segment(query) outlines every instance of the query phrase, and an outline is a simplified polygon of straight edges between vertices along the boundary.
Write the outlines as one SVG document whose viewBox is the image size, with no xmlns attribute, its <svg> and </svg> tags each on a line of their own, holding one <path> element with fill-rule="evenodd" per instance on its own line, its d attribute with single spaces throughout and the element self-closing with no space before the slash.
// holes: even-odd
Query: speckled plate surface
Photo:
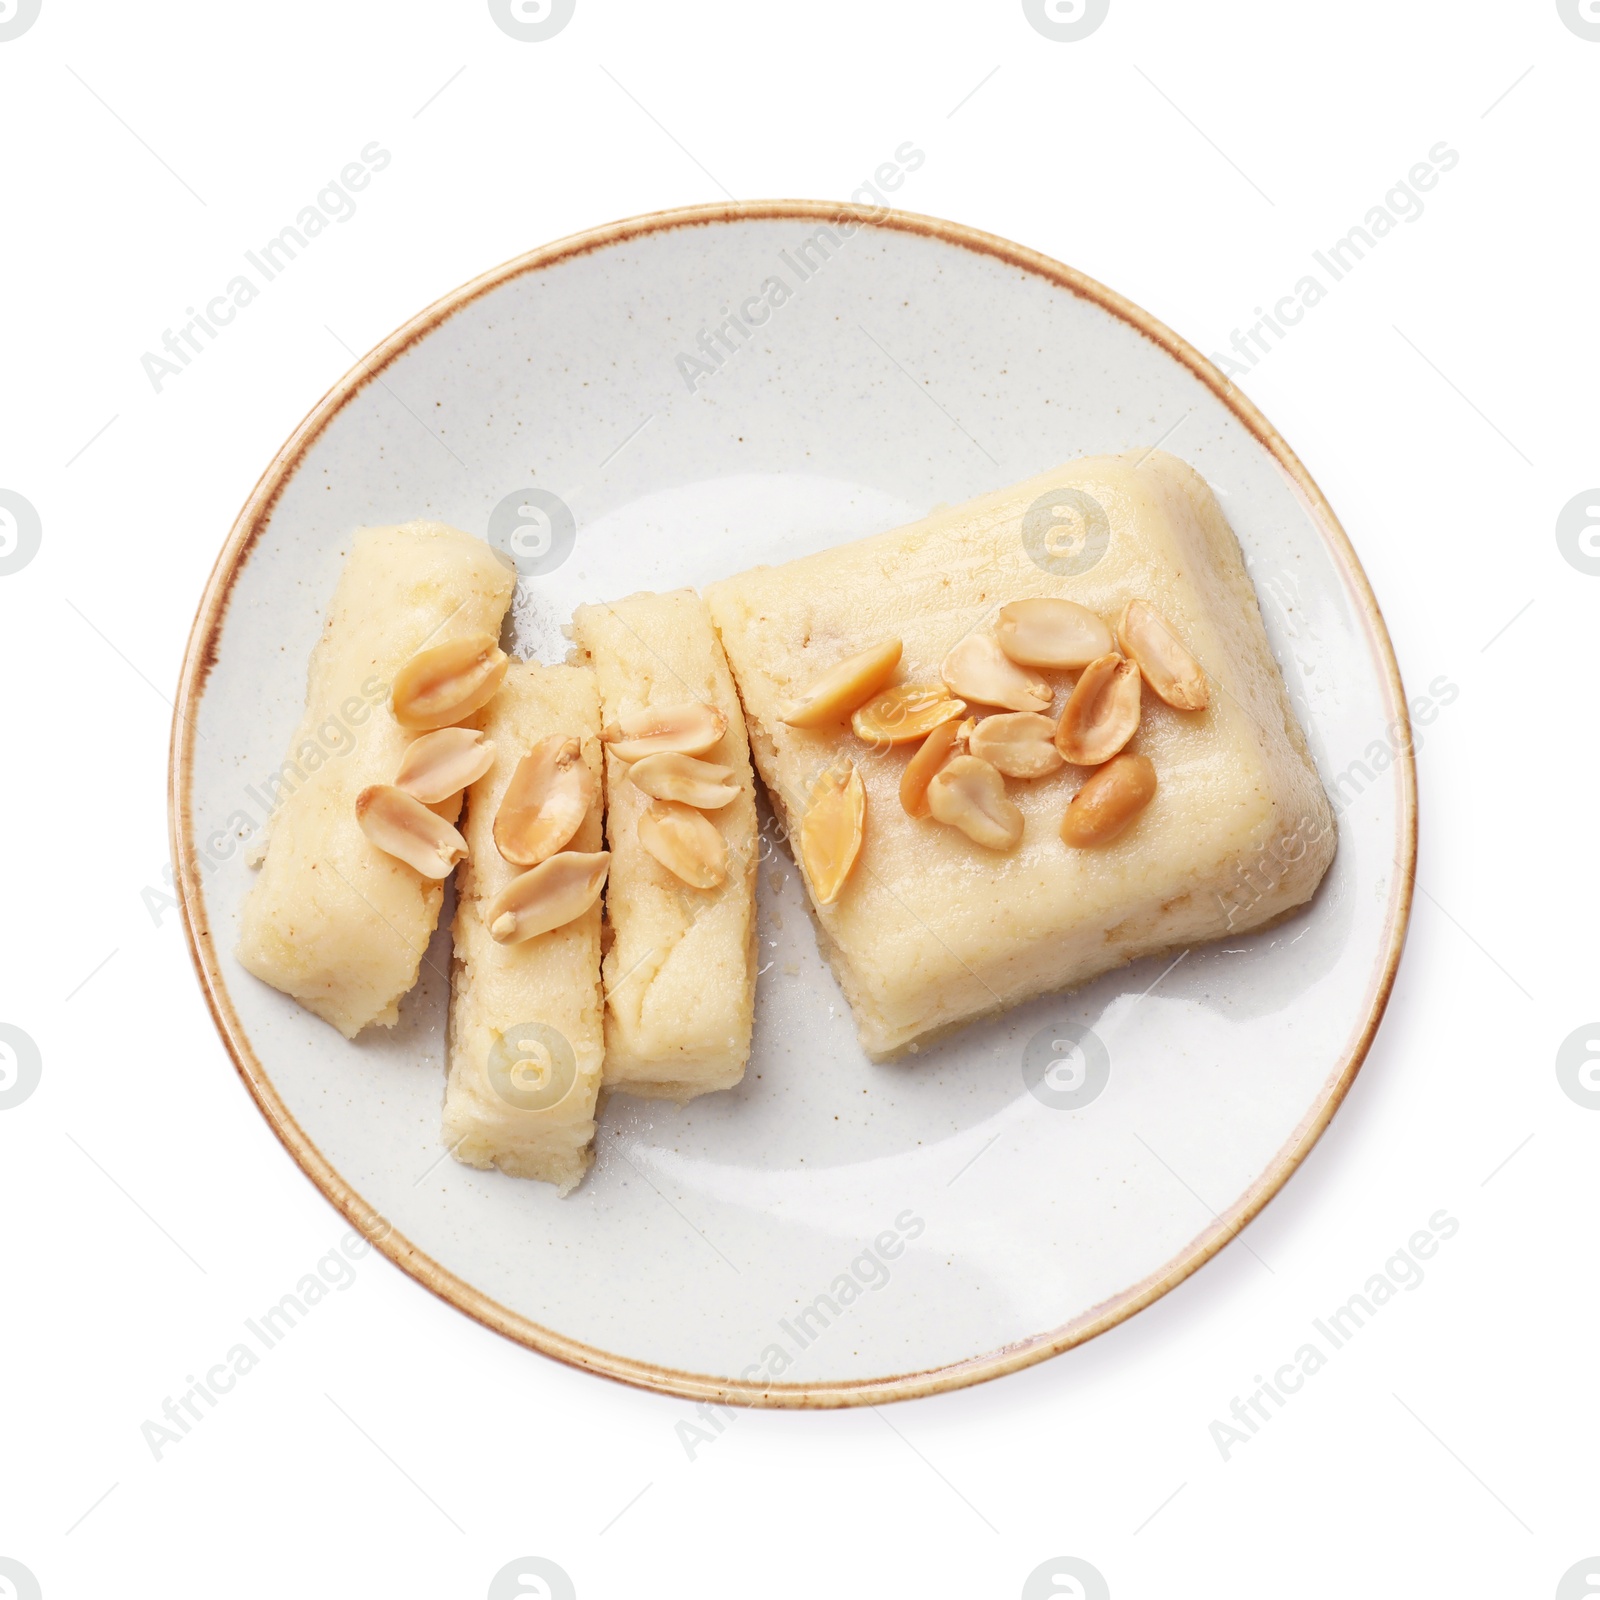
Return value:
<svg viewBox="0 0 1600 1600">
<path fill-rule="evenodd" d="M 670 1392 L 786 1406 L 864 1403 L 934 1391 L 1000 1374 L 1077 1344 L 1149 1303 L 1220 1249 L 1278 1189 L 1328 1122 L 1362 1062 L 1388 995 L 1405 934 L 1415 852 L 1414 774 L 1399 676 L 1377 606 L 1333 513 L 1272 427 L 1195 350 L 1112 292 L 1025 248 L 938 220 L 802 201 L 709 206 L 633 219 L 545 247 L 465 285 L 384 342 L 327 395 L 271 464 L 234 527 L 200 606 L 174 718 L 171 819 L 189 936 L 208 1002 L 246 1085 L 311 1180 L 425 1286 L 512 1339 L 592 1370 Z M 1244 545 L 1272 642 L 1326 782 L 1380 742 L 1392 757 L 1374 780 L 1340 782 L 1338 858 L 1312 906 L 1267 932 L 1136 966 L 965 1030 L 901 1063 L 869 1064 L 815 944 L 794 868 L 780 850 L 761 870 L 757 1041 L 744 1085 L 681 1109 L 618 1097 L 605 1110 L 595 1169 L 575 1195 L 458 1166 L 439 1146 L 448 938 L 438 935 L 397 1028 L 351 1042 L 243 972 L 231 954 L 249 875 L 243 848 L 302 707 L 306 661 L 355 526 L 436 517 L 500 542 L 524 572 L 513 617 L 521 653 L 559 660 L 562 624 L 579 601 L 705 581 L 886 528 L 1078 456 L 1160 443 L 1206 475 Z M 1093 1029 L 1108 1064 L 1057 1080 L 1094 1091 L 1032 1093 L 1022 1071 L 1029 1039 L 1064 1022 Z"/>
</svg>

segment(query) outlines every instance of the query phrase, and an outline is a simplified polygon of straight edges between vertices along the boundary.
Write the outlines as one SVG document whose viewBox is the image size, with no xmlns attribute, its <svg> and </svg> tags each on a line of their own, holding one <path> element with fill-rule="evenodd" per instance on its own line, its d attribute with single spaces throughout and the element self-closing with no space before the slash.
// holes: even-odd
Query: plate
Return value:
<svg viewBox="0 0 1600 1600">
<path fill-rule="evenodd" d="M 1404 943 L 1415 857 L 1415 780 L 1404 694 L 1380 613 L 1345 534 L 1305 470 L 1261 414 L 1202 357 L 1146 313 L 1075 271 L 1015 244 L 937 219 L 806 201 L 696 207 L 631 219 L 540 248 L 461 287 L 388 338 L 328 393 L 278 454 L 243 508 L 203 596 L 183 670 L 170 762 L 173 844 L 191 950 L 224 1044 L 274 1130 L 319 1189 L 421 1284 L 508 1338 L 595 1372 L 682 1396 L 786 1407 L 874 1403 L 975 1383 L 1068 1349 L 1140 1310 L 1223 1248 L 1280 1187 L 1327 1125 L 1371 1045 Z M 1080 455 L 1159 445 L 1190 460 L 1210 481 L 1243 545 L 1273 646 L 1341 821 L 1338 857 L 1312 905 L 1272 929 L 1129 968 L 966 1029 L 898 1063 L 870 1064 L 816 945 L 793 865 L 777 846 L 760 871 L 761 971 L 754 1050 L 743 1086 L 678 1108 L 615 1096 L 604 1111 L 595 1168 L 574 1195 L 458 1165 L 439 1144 L 449 937 L 437 935 L 397 1028 L 351 1042 L 244 972 L 233 956 L 250 833 L 259 828 L 303 702 L 306 663 L 354 527 L 434 517 L 492 539 L 521 572 L 512 621 L 519 653 L 556 661 L 576 602 L 705 581 L 891 527 Z M 1036 1058 L 1058 1038 L 1085 1042 L 1041 1078 Z"/>
</svg>

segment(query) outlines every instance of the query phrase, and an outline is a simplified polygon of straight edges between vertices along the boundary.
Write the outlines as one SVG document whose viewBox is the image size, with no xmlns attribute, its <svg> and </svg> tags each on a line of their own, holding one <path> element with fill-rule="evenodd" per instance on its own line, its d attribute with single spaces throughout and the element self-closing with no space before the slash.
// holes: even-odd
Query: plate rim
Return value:
<svg viewBox="0 0 1600 1600">
<path fill-rule="evenodd" d="M 443 1301 L 506 1338 L 586 1372 L 684 1399 L 779 1409 L 817 1409 L 878 1404 L 952 1391 L 1031 1366 L 1087 1341 L 1128 1319 L 1173 1289 L 1231 1241 L 1285 1185 L 1327 1127 L 1365 1061 L 1392 991 L 1410 922 L 1417 860 L 1417 784 L 1410 718 L 1402 678 L 1384 618 L 1355 550 L 1327 500 L 1297 456 L 1256 405 L 1194 347 L 1138 305 L 1078 270 L 1028 247 L 964 224 L 913 212 L 818 200 L 779 199 L 699 204 L 643 213 L 569 235 L 518 255 L 444 294 L 377 344 L 329 388 L 280 447 L 242 505 L 203 589 L 182 660 L 169 741 L 168 827 L 180 915 L 192 961 L 215 1026 L 240 1078 L 281 1143 L 322 1195 L 390 1261 Z M 1365 1015 L 1307 1113 L 1245 1192 L 1158 1270 L 1059 1327 L 950 1363 L 884 1377 L 799 1383 L 758 1384 L 686 1371 L 605 1351 L 522 1317 L 450 1271 L 405 1238 L 345 1180 L 298 1124 L 256 1054 L 235 1009 L 213 945 L 192 836 L 193 716 L 204 693 L 235 582 L 288 482 L 333 418 L 395 359 L 460 309 L 513 278 L 641 236 L 677 228 L 770 219 L 846 222 L 928 237 L 1014 265 L 1099 306 L 1155 343 L 1202 381 L 1272 456 L 1301 500 L 1356 600 L 1381 672 L 1391 719 L 1405 734 L 1394 769 L 1399 795 L 1395 881 Z"/>
</svg>

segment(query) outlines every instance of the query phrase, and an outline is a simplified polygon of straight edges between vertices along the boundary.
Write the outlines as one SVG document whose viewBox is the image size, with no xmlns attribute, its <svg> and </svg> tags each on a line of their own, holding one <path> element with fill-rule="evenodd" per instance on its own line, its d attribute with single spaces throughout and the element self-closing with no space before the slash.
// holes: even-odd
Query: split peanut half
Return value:
<svg viewBox="0 0 1600 1600">
<path fill-rule="evenodd" d="M 857 860 L 864 835 L 866 815 L 866 792 L 855 763 L 842 758 L 820 776 L 813 788 L 799 831 L 800 856 L 815 896 L 821 905 L 835 904 Z"/>
<path fill-rule="evenodd" d="M 887 746 L 922 739 L 942 723 L 962 715 L 966 708 L 964 701 L 952 699 L 944 683 L 897 685 L 879 693 L 853 713 L 850 724 L 856 736 L 871 744 Z"/>
<path fill-rule="evenodd" d="M 494 820 L 493 835 L 498 852 L 511 864 L 532 868 L 562 850 L 582 823 L 594 800 L 596 785 L 578 738 L 555 735 L 539 741 L 519 763 L 503 795 Z"/>
<path fill-rule="evenodd" d="M 468 853 L 466 841 L 456 829 L 410 793 L 391 785 L 372 785 L 360 791 L 355 803 L 356 818 L 365 836 L 378 849 L 398 859 L 429 879 L 444 879 Z"/>
<path fill-rule="evenodd" d="M 1147 602 L 1135 598 L 1126 604 L 1117 623 L 1117 642 L 1123 654 L 1136 662 L 1145 680 L 1164 702 L 1178 710 L 1200 710 L 1208 706 L 1209 694 L 1205 671 L 1167 622 Z"/>
<path fill-rule="evenodd" d="M 811 681 L 792 702 L 781 718 L 791 726 L 812 728 L 840 720 L 870 699 L 887 685 L 899 663 L 902 651 L 901 640 L 891 639 L 846 658 Z"/>
<path fill-rule="evenodd" d="M 719 708 L 702 702 L 687 702 L 624 713 L 603 729 L 602 738 L 619 759 L 630 763 L 660 753 L 700 755 L 717 743 L 726 731 L 727 719 Z"/>
<path fill-rule="evenodd" d="M 1109 760 L 1133 737 L 1140 720 L 1140 675 L 1137 665 L 1112 651 L 1086 666 L 1063 709 L 1055 734 L 1056 748 L 1067 761 L 1077 765 L 1098 765 Z"/>
<path fill-rule="evenodd" d="M 988 635 L 974 633 L 966 636 L 949 651 L 941 665 L 941 677 L 952 693 L 965 700 L 1012 710 L 1042 712 L 1048 710 L 1052 701 L 1052 687 L 1035 674 L 1026 671 L 1006 656 L 996 641 Z"/>
<path fill-rule="evenodd" d="M 593 907 L 605 882 L 609 864 L 609 851 L 593 852 L 560 852 L 518 876 L 487 904 L 484 915 L 492 937 L 501 944 L 518 943 L 566 925 Z"/>
<path fill-rule="evenodd" d="M 952 718 L 932 730 L 911 758 L 901 776 L 899 795 L 902 806 L 908 815 L 917 818 L 928 816 L 926 796 L 929 781 L 956 749 L 958 739 L 964 724 Z"/>
<path fill-rule="evenodd" d="M 990 763 L 970 754 L 959 754 L 951 758 L 930 780 L 927 791 L 928 808 L 935 819 L 958 829 L 973 842 L 990 850 L 1005 851 L 1014 848 L 1022 837 L 1024 822 L 1023 813 L 1006 797 L 1002 775 Z"/>
<path fill-rule="evenodd" d="M 1078 669 L 1112 650 L 1112 633 L 1103 620 L 1083 606 L 1065 599 L 1042 597 L 1011 602 L 1001 607 L 995 627 L 998 645 L 1011 660 L 1023 665 L 1057 669 Z"/>
<path fill-rule="evenodd" d="M 423 650 L 412 656 L 395 675 L 391 692 L 391 707 L 396 720 L 406 728 L 421 730 L 438 729 L 460 721 L 482 707 L 500 687 L 510 660 L 488 634 L 474 634 Z"/>
<path fill-rule="evenodd" d="M 657 800 L 639 816 L 635 830 L 640 845 L 665 868 L 694 889 L 710 889 L 720 886 L 727 878 L 727 850 L 722 834 L 708 818 L 692 807 L 669 800 Z"/>
<path fill-rule="evenodd" d="M 1061 824 L 1061 836 L 1065 843 L 1083 849 L 1110 843 L 1126 829 L 1154 797 L 1157 781 L 1154 767 L 1145 756 L 1125 753 L 1107 763 L 1089 777 L 1068 805 Z"/>
<path fill-rule="evenodd" d="M 395 785 L 429 806 L 441 805 L 455 797 L 489 770 L 494 761 L 495 745 L 485 739 L 482 731 L 468 728 L 447 727 L 420 735 L 408 745 L 395 778 Z"/>
<path fill-rule="evenodd" d="M 653 799 L 677 802 L 703 811 L 719 809 L 737 798 L 740 791 L 733 769 L 675 752 L 666 752 L 644 757 L 629 768 L 629 777 L 634 784 Z"/>
<path fill-rule="evenodd" d="M 1050 775 L 1063 767 L 1064 759 L 1053 743 L 1057 724 L 1040 713 L 1020 712 L 993 715 L 978 721 L 968 740 L 970 753 L 988 762 L 1005 776 L 1020 779 L 1033 779 Z"/>
</svg>

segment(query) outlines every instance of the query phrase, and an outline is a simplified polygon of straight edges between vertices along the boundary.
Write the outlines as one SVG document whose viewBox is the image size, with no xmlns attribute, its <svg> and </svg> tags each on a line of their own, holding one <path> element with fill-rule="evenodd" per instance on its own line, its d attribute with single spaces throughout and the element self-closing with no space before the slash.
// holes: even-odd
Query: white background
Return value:
<svg viewBox="0 0 1600 1600">
<path fill-rule="evenodd" d="M 0 581 L 5 878 L 0 1019 L 37 1042 L 42 1082 L 0 1121 L 0 1555 L 25 1564 L 44 1595 L 484 1595 L 500 1567 L 530 1553 L 560 1563 L 581 1596 L 1015 1595 L 1048 1557 L 1092 1561 L 1116 1596 L 1553 1595 L 1570 1566 L 1600 1552 L 1593 1464 L 1597 1113 L 1562 1093 L 1553 1066 L 1560 1041 L 1595 1017 L 1593 631 L 1600 581 L 1561 558 L 1553 531 L 1562 506 L 1597 482 L 1594 115 L 1600 48 L 1565 26 L 1554 2 L 1356 7 L 1120 0 L 1090 39 L 1056 44 L 1030 26 L 1019 3 L 688 7 L 592 0 L 549 42 L 514 42 L 483 5 L 44 5 L 36 24 L 0 48 L 0 482 L 39 510 L 42 548 Z M 1423 734 L 1421 893 L 1389 1017 L 1343 1111 L 1297 1176 L 1237 1246 L 1134 1321 L 1055 1361 L 980 1388 L 875 1412 L 742 1414 L 691 1462 L 674 1429 L 694 1408 L 581 1375 L 494 1337 L 375 1256 L 159 1463 L 139 1426 L 234 1342 L 242 1318 L 279 1299 L 345 1231 L 257 1114 L 212 1031 L 163 882 L 168 703 L 202 583 L 243 498 L 284 437 L 354 358 L 427 302 L 493 263 L 599 221 L 722 195 L 844 198 L 907 138 L 928 153 L 896 201 L 1020 240 L 1110 283 L 1210 353 L 1281 295 L 1442 139 L 1461 162 L 1241 385 L 1284 432 L 1339 511 L 1380 597 L 1413 695 L 1444 674 L 1461 692 Z M 372 139 L 394 154 L 359 203 L 159 395 L 139 361 Z M 1405 1292 L 1226 1462 L 1207 1430 L 1441 1207 L 1461 1226 Z"/>
</svg>

